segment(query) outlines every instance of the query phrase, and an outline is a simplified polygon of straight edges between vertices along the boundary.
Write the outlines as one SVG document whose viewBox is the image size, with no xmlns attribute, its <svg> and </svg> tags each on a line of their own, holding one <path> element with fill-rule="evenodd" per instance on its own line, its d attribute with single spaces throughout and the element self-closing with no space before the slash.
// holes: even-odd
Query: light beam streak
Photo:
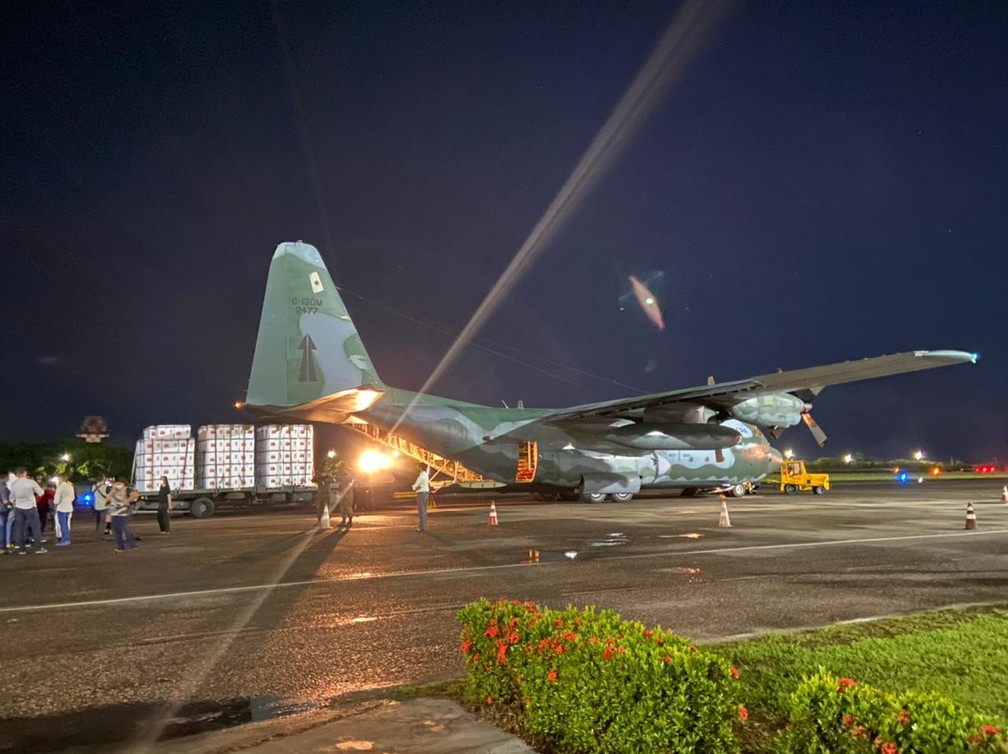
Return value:
<svg viewBox="0 0 1008 754">
<path fill-rule="evenodd" d="M 514 286 L 527 272 L 533 261 L 572 214 L 616 159 L 673 82 L 685 69 L 689 61 L 727 8 L 727 0 L 686 0 L 673 18 L 669 26 L 623 96 L 543 215 L 534 227 L 501 276 L 419 391 L 424 395 L 469 342 Z M 390 430 L 395 433 L 402 419 Z M 413 401 L 402 416 L 409 412 Z"/>
</svg>

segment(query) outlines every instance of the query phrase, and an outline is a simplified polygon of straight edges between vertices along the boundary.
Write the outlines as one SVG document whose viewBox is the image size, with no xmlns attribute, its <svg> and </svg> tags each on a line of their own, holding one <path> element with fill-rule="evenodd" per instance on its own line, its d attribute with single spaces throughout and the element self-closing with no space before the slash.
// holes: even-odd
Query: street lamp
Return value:
<svg viewBox="0 0 1008 754">
<path fill-rule="evenodd" d="M 925 454 L 922 450 L 917 450 L 914 454 L 914 456 L 915 460 L 920 461 L 924 458 Z"/>
<path fill-rule="evenodd" d="M 336 451 L 331 449 L 329 450 L 328 450 L 326 454 L 327 458 L 332 459 L 336 458 Z"/>
<path fill-rule="evenodd" d="M 788 459 L 792 459 L 794 454 L 792 449 L 789 448 L 784 451 L 784 457 Z"/>
<path fill-rule="evenodd" d="M 845 464 L 849 464 L 852 463 L 853 459 L 853 454 L 849 453 L 848 453 L 843 456 L 843 460 Z"/>
<path fill-rule="evenodd" d="M 70 455 L 67 453 L 63 453 L 60 457 L 60 459 L 64 462 L 69 462 L 70 460 Z"/>
</svg>

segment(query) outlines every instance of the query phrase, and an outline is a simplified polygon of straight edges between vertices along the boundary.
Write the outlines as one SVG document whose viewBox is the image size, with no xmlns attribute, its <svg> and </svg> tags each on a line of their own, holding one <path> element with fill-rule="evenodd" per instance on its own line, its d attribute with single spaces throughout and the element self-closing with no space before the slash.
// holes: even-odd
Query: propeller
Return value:
<svg viewBox="0 0 1008 754">
<path fill-rule="evenodd" d="M 820 447 L 824 447 L 827 442 L 827 437 L 825 433 L 814 420 L 809 412 L 811 408 L 811 404 L 806 404 L 806 408 L 800 415 L 802 420 L 810 431 Z"/>
</svg>

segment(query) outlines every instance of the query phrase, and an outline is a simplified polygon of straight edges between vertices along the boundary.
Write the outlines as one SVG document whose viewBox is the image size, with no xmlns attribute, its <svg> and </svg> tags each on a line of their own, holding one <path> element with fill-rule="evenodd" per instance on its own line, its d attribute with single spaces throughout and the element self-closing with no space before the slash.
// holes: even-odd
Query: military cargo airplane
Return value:
<svg viewBox="0 0 1008 754">
<path fill-rule="evenodd" d="M 764 429 L 772 436 L 803 421 L 822 446 L 827 437 L 810 416 L 811 401 L 826 386 L 959 363 L 976 363 L 977 354 L 951 350 L 916 351 L 770 374 L 745 379 L 558 409 L 496 408 L 388 387 L 379 377 L 318 250 L 302 241 L 279 244 L 271 262 L 245 405 L 267 416 L 332 423 L 363 421 L 399 435 L 503 485 L 527 485 L 529 490 L 553 490 L 596 502 L 607 498 L 624 502 L 643 489 L 718 489 L 740 496 L 748 483 L 757 483 L 781 463 L 781 455 L 769 445 Z"/>
</svg>

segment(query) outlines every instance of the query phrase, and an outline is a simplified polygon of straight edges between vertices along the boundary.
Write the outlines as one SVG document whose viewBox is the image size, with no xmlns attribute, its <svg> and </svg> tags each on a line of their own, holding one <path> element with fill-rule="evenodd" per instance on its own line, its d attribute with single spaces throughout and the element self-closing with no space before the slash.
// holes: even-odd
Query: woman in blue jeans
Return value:
<svg viewBox="0 0 1008 754">
<path fill-rule="evenodd" d="M 108 499 L 110 515 L 116 543 L 115 552 L 121 552 L 138 548 L 135 538 L 129 527 L 129 521 L 133 499 L 122 480 L 118 480 L 114 483 L 112 492 Z"/>
</svg>

